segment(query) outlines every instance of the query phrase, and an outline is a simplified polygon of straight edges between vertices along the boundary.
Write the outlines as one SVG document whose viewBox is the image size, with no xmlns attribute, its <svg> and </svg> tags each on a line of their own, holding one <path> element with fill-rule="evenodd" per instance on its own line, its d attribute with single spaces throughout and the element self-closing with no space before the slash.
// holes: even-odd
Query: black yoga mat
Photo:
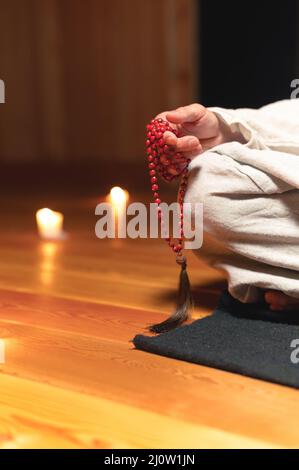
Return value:
<svg viewBox="0 0 299 470">
<path fill-rule="evenodd" d="M 244 375 L 272 382 L 299 388 L 299 311 L 287 311 L 275 312 L 268 310 L 266 303 L 244 304 L 234 299 L 227 291 L 223 293 L 219 305 L 212 315 L 157 336 L 136 335 L 133 340 L 135 347 L 148 352 L 225 370 Z"/>
</svg>

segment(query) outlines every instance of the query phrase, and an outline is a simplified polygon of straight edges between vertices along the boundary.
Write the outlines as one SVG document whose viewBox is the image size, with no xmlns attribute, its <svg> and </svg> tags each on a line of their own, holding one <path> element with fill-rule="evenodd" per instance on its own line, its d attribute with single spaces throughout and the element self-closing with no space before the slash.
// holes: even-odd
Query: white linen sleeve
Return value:
<svg viewBox="0 0 299 470">
<path fill-rule="evenodd" d="M 263 149 L 274 150 L 299 155 L 299 99 L 291 99 L 277 102 L 263 107 L 259 109 L 241 108 L 237 109 L 227 109 L 219 107 L 209 107 L 208 109 L 214 112 L 222 123 L 230 128 L 232 132 L 242 133 L 241 134 L 245 141 L 245 146 L 249 148 L 263 150 Z"/>
</svg>

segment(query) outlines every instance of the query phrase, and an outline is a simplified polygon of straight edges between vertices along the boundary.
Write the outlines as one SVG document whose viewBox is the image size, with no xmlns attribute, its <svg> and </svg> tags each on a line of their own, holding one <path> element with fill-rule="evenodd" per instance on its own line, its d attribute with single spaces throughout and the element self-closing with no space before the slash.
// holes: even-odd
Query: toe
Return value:
<svg viewBox="0 0 299 470">
<path fill-rule="evenodd" d="M 266 302 L 270 304 L 270 305 L 275 304 L 279 304 L 280 295 L 279 295 L 280 293 L 276 291 L 267 291 L 264 296 Z"/>
<path fill-rule="evenodd" d="M 264 297 L 266 302 L 268 303 L 271 310 L 283 310 L 285 309 L 289 310 L 294 309 L 299 306 L 299 299 L 294 298 L 287 295 L 282 292 L 276 291 L 267 291 Z"/>
</svg>

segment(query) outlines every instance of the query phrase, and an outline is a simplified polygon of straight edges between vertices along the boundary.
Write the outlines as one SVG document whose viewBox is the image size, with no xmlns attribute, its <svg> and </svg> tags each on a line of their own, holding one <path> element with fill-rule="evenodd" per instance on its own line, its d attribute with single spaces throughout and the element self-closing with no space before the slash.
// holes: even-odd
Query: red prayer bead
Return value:
<svg viewBox="0 0 299 470">
<path fill-rule="evenodd" d="M 167 181 L 171 181 L 179 176 L 183 177 L 182 178 L 178 194 L 178 200 L 181 206 L 179 221 L 179 234 L 178 243 L 176 243 L 169 237 L 165 239 L 174 252 L 180 256 L 183 249 L 183 204 L 186 190 L 188 173 L 188 165 L 190 161 L 181 153 L 176 151 L 172 147 L 165 144 L 163 137 L 164 131 L 170 131 L 179 136 L 178 130 L 173 128 L 167 121 L 160 119 L 153 119 L 146 127 L 147 132 L 146 136 L 147 138 L 146 142 L 150 180 L 154 201 L 157 205 L 158 209 L 158 217 L 160 221 L 161 227 L 165 225 L 162 219 L 162 212 L 159 208 L 161 201 L 158 191 L 159 187 L 157 183 L 157 174 Z"/>
</svg>

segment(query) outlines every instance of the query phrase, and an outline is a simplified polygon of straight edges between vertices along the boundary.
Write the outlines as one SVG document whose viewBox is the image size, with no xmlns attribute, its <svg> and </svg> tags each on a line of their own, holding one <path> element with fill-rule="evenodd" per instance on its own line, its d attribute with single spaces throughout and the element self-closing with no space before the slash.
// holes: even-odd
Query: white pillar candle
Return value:
<svg viewBox="0 0 299 470">
<path fill-rule="evenodd" d="M 65 235 L 63 231 L 63 218 L 64 218 L 62 213 L 53 211 L 47 208 L 44 208 L 37 211 L 36 216 L 37 225 L 39 234 L 42 239 L 49 240 L 59 240 L 64 239 Z"/>
<path fill-rule="evenodd" d="M 115 224 L 115 227 L 117 227 L 117 233 L 118 238 L 125 238 L 126 234 L 126 209 L 129 196 L 128 192 L 117 186 L 114 186 L 110 191 L 108 198 L 108 200 L 111 204 L 113 208 Z"/>
</svg>

